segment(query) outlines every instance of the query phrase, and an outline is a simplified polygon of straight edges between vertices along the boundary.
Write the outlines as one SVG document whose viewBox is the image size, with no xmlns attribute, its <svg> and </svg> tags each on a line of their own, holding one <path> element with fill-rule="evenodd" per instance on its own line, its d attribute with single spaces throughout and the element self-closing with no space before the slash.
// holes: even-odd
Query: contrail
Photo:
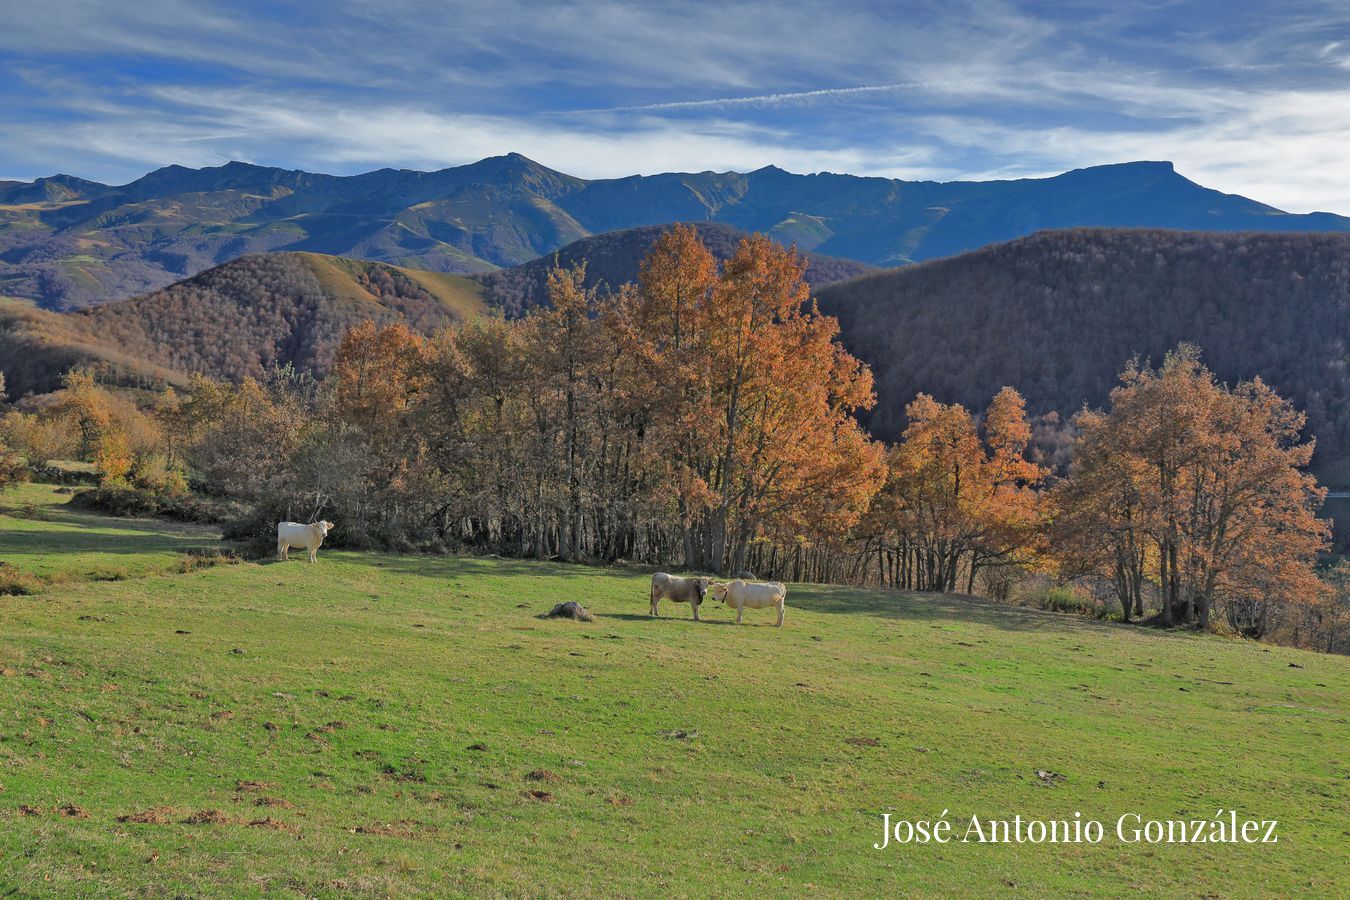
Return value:
<svg viewBox="0 0 1350 900">
<path fill-rule="evenodd" d="M 700 100 L 666 102 L 650 104 L 577 110 L 572 112 L 584 113 L 656 111 L 690 109 L 742 105 L 770 105 L 783 102 L 830 97 L 836 97 L 914 89 L 933 89 L 937 82 L 912 82 L 825 89 Z"/>
</svg>

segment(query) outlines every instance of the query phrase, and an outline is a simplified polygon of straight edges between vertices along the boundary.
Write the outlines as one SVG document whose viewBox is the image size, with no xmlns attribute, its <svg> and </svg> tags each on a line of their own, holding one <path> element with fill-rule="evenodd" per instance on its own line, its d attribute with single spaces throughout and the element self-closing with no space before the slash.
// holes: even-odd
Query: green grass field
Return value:
<svg viewBox="0 0 1350 900">
<path fill-rule="evenodd" d="M 58 581 L 37 595 L 0 598 L 0 895 L 390 895 L 961 895 L 1346 896 L 1350 802 L 1350 664 L 1344 659 L 1199 635 L 1159 633 L 954 598 L 793 585 L 785 628 L 771 628 L 772 611 L 748 612 L 745 627 L 719 606 L 696 625 L 682 608 L 648 619 L 644 573 L 488 559 L 431 558 L 321 551 L 319 563 L 242 563 L 171 575 L 181 551 L 209 540 L 201 531 L 69 512 L 48 486 L 29 486 L 0 500 L 21 513 L 0 517 L 0 559 Z M 960 832 L 970 818 L 1098 818 L 1108 825 L 1103 844 L 934 844 L 874 850 L 882 816 L 931 819 L 946 810 Z M 1279 844 L 1121 845 L 1113 837 L 1117 817 L 1205 819 L 1220 809 L 1279 822 Z M 599 618 L 590 624 L 536 618 L 558 600 L 581 599 Z M 1045 784 L 1036 769 L 1064 775 Z"/>
</svg>

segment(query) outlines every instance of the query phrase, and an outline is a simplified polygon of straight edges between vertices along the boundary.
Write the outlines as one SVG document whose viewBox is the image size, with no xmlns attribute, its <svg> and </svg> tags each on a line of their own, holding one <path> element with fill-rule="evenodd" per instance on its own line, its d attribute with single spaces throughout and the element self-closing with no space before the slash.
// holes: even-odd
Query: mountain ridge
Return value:
<svg viewBox="0 0 1350 900">
<path fill-rule="evenodd" d="M 760 231 L 802 249 L 879 266 L 896 266 L 955 254 L 1043 229 L 1092 226 L 1153 227 L 1227 231 L 1350 231 L 1350 218 L 1329 213 L 1294 214 L 1242 197 L 1208 189 L 1180 175 L 1169 162 L 1143 161 L 1082 168 L 1049 177 L 994 181 L 915 181 L 832 173 L 794 174 L 772 165 L 749 172 L 678 172 L 588 180 L 568 175 L 514 153 L 433 171 L 384 168 L 348 177 L 233 161 L 213 167 L 164 166 L 119 187 L 63 175 L 0 185 L 0 294 L 29 298 L 47 308 L 70 309 L 153 290 L 244 254 L 287 250 L 347 256 L 425 270 L 473 274 L 507 268 L 545 256 L 577 240 L 623 229 L 682 221 L 719 222 L 744 231 Z"/>
</svg>

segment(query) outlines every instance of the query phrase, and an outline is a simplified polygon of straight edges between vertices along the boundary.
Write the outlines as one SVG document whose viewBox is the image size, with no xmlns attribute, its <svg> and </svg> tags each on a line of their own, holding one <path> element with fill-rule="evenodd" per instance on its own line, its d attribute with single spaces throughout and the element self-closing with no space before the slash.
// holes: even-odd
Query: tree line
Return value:
<svg viewBox="0 0 1350 900">
<path fill-rule="evenodd" d="M 761 235 L 746 238 L 720 266 L 692 228 L 676 227 L 654 243 L 634 283 L 603 291 L 588 285 L 583 263 L 548 272 L 549 304 L 514 320 L 483 316 L 425 336 L 399 324 L 362 323 L 346 332 L 323 381 L 286 366 L 233 384 L 196 376 L 188 387 L 131 400 L 76 369 L 43 410 L 5 414 L 0 435 L 30 466 L 71 454 L 94 460 L 106 482 L 168 495 L 189 491 L 248 504 L 229 532 L 265 547 L 278 519 L 335 521 L 335 540 L 353 546 L 661 565 L 710 572 L 1016 597 L 1046 585 L 1071 593 L 1083 610 L 1164 624 L 1189 624 L 1343 651 L 1350 635 L 1345 568 L 1318 576 L 1318 555 L 1327 547 L 1327 525 L 1315 516 L 1324 493 L 1304 470 L 1314 446 L 1301 438 L 1305 417 L 1258 379 L 1228 387 L 1206 370 L 1195 347 L 1180 346 L 1156 368 L 1132 360 L 1105 409 L 1079 412 L 1064 446 L 1068 469 L 1056 469 L 1030 451 L 1036 427 L 1019 392 L 1006 386 L 978 413 L 922 393 L 904 408 L 905 430 L 891 447 L 872 439 L 858 421 L 875 404 L 871 371 L 842 346 L 836 319 L 820 314 L 808 294 L 801 257 Z"/>
</svg>

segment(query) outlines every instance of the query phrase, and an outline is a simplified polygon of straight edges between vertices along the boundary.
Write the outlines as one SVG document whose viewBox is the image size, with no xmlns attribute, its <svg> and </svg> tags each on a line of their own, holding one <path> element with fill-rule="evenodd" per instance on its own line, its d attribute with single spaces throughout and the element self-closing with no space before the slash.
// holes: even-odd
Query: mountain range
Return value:
<svg viewBox="0 0 1350 900">
<path fill-rule="evenodd" d="M 1243 231 L 1350 231 L 1350 218 L 1327 213 L 1291 214 L 1243 197 L 1207 189 L 1178 174 L 1169 162 L 1139 162 L 1085 168 L 1049 178 L 941 183 L 823 173 L 799 176 L 771 166 L 748 173 L 673 173 L 589 181 L 549 169 L 516 153 L 432 172 L 386 169 L 353 176 L 334 176 L 233 162 L 200 170 L 171 165 L 117 187 L 62 174 L 29 182 L 0 182 L 0 294 L 28 299 L 47 309 L 72 309 L 151 291 L 246 254 L 296 250 L 337 255 L 432 271 L 479 275 L 544 257 L 582 238 L 619 230 L 684 221 L 721 223 L 744 231 L 760 231 L 809 251 L 887 268 L 947 256 L 1044 229 L 1096 226 Z"/>
</svg>

